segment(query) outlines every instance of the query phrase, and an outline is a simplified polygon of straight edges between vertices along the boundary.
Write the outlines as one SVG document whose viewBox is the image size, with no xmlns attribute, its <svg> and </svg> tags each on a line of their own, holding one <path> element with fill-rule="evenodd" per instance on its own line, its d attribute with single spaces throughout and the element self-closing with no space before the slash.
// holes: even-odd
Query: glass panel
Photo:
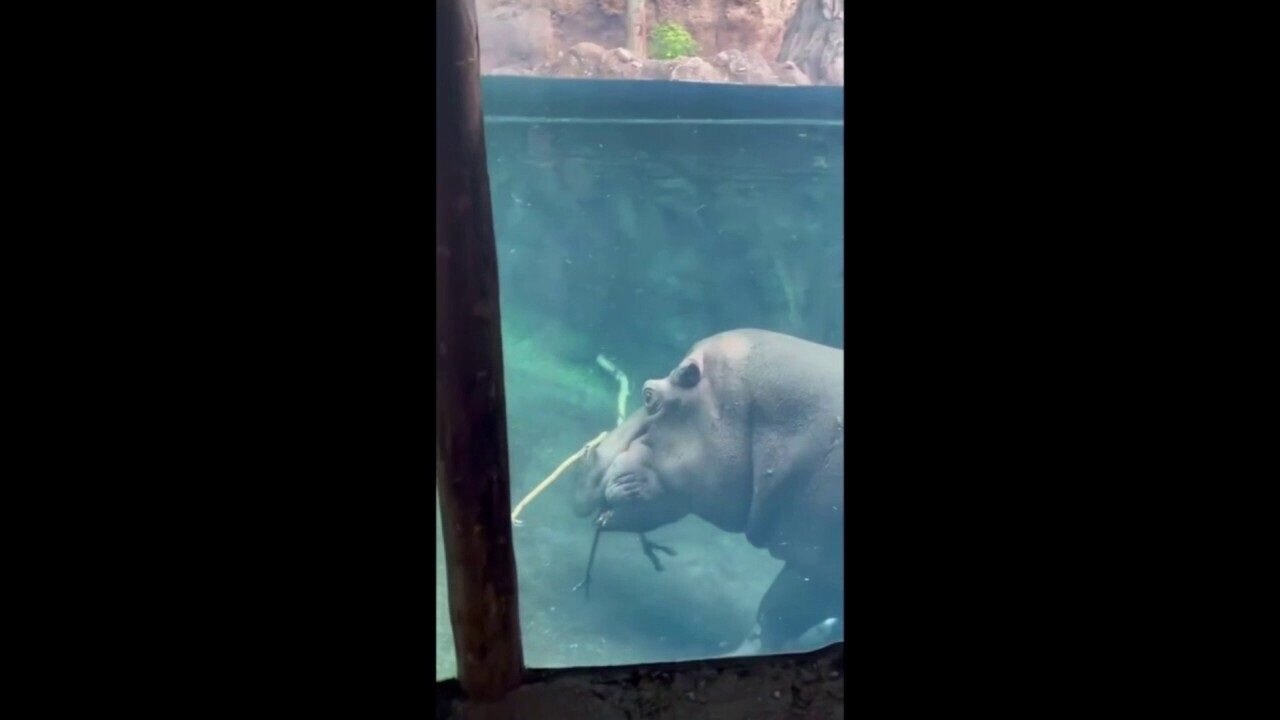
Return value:
<svg viewBox="0 0 1280 720">
<path fill-rule="evenodd" d="M 617 425 L 621 384 L 610 365 L 627 377 L 626 413 L 641 409 L 644 381 L 667 376 L 698 340 L 739 327 L 772 330 L 837 348 L 843 348 L 843 92 L 835 88 L 486 77 L 483 83 L 491 190 L 499 256 L 513 505 L 588 441 Z M 748 511 L 734 504 L 754 491 L 751 472 L 702 479 L 727 483 L 720 507 L 737 532 L 725 532 L 693 514 L 655 528 L 643 537 L 678 553 L 651 550 L 664 569 L 657 572 L 636 532 L 601 533 L 587 591 L 573 589 L 583 580 L 595 534 L 591 516 L 579 517 L 572 508 L 578 473 L 570 471 L 527 505 L 515 533 L 524 652 L 528 667 L 601 665 L 703 658 L 759 648 L 749 640 L 762 599 L 784 566 L 765 549 L 754 547 L 741 531 Z M 782 595 L 782 611 L 826 601 L 813 625 L 836 613 L 843 584 L 843 552 L 825 566 L 838 579 L 820 596 L 803 595 L 823 579 L 797 576 Z M 840 357 L 836 373 L 800 404 L 842 398 L 842 353 L 783 350 L 792 369 Z M 821 625 L 777 650 L 809 650 L 841 638 L 842 626 Z M 721 428 L 749 446 L 749 420 L 725 421 Z M 842 534 L 843 486 L 830 504 L 838 534 Z M 791 511 L 788 520 L 807 524 L 813 516 Z M 823 415 L 832 428 L 843 420 Z"/>
</svg>

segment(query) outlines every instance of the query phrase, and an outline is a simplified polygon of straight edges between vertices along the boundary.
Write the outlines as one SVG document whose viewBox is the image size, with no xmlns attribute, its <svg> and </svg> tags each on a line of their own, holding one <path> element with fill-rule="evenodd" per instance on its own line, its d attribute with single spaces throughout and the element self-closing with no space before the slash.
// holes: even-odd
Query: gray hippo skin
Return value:
<svg viewBox="0 0 1280 720">
<path fill-rule="evenodd" d="M 718 334 L 698 342 L 666 378 L 644 383 L 644 407 L 629 417 L 581 461 L 573 508 L 581 517 L 610 512 L 605 531 L 647 532 L 693 513 L 727 532 L 744 532 L 751 543 L 786 563 L 760 603 L 757 617 L 762 651 L 784 650 L 808 630 L 830 618 L 843 621 L 843 351 L 774 332 L 745 329 Z"/>
</svg>

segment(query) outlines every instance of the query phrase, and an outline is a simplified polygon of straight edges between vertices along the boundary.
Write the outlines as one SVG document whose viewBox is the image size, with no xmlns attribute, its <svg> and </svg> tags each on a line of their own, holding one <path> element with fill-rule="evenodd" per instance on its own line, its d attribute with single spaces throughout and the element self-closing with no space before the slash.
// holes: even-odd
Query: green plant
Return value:
<svg viewBox="0 0 1280 720">
<path fill-rule="evenodd" d="M 664 60 L 695 55 L 698 51 L 698 45 L 689 32 L 680 24 L 673 22 L 666 22 L 658 25 L 651 32 L 649 53 L 651 57 Z"/>
</svg>

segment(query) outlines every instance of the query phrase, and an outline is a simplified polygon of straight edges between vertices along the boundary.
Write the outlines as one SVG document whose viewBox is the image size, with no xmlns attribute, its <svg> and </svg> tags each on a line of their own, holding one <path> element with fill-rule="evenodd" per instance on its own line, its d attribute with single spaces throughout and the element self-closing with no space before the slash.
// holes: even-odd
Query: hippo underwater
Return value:
<svg viewBox="0 0 1280 720">
<path fill-rule="evenodd" d="M 843 628 L 843 562 L 844 474 L 843 351 L 775 332 L 742 328 L 718 334 L 698 342 L 666 377 L 643 384 L 643 405 L 586 454 L 578 467 L 573 509 L 579 516 L 596 518 L 604 531 L 645 533 L 693 514 L 725 531 L 744 534 L 749 542 L 785 562 L 756 611 L 759 649 L 766 652 L 789 649 L 814 628 Z"/>
</svg>

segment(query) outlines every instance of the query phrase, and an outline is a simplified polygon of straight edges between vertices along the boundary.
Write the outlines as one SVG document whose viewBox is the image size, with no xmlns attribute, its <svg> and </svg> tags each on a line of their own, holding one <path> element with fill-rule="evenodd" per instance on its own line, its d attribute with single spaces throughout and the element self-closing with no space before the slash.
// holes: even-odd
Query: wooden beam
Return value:
<svg viewBox="0 0 1280 720">
<path fill-rule="evenodd" d="M 512 532 L 497 265 L 482 117 L 475 0 L 439 0 L 436 4 L 437 36 L 436 224 L 437 482 L 445 544 L 450 613 L 456 647 L 458 679 L 465 694 L 478 701 L 497 700 L 520 684 L 523 668 Z"/>
</svg>

